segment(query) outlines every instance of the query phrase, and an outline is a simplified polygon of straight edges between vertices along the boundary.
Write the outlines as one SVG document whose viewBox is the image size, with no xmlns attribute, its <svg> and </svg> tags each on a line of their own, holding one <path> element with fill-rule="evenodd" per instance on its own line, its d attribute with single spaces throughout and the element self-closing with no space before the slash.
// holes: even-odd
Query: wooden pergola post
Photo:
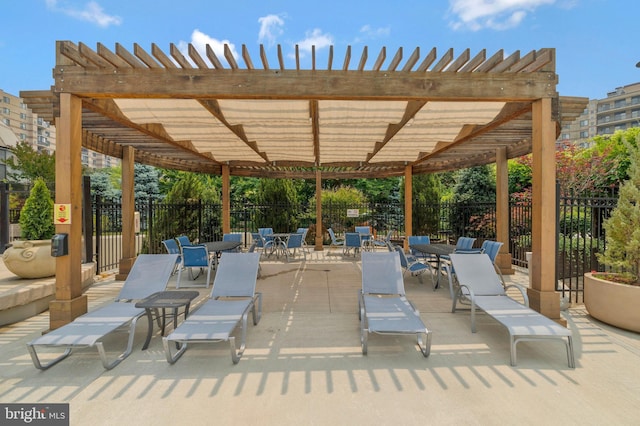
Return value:
<svg viewBox="0 0 640 426">
<path fill-rule="evenodd" d="M 534 102 L 532 106 L 532 156 L 533 160 L 532 169 L 532 261 L 528 271 L 532 277 L 532 287 L 528 289 L 528 294 L 531 308 L 560 323 L 567 324 L 560 316 L 560 300 L 559 295 L 556 291 L 556 200 L 555 123 L 552 119 L 552 98 L 543 98 Z"/>
<path fill-rule="evenodd" d="M 228 165 L 223 165 L 222 168 L 222 223 L 223 233 L 231 233 L 230 214 L 230 171 Z"/>
<path fill-rule="evenodd" d="M 412 198 L 413 200 L 412 191 L 412 177 L 413 175 L 411 166 L 406 166 L 404 175 L 405 179 L 405 191 L 404 196 L 405 200 L 405 204 L 404 208 L 405 212 L 405 229 L 404 250 L 406 251 L 409 249 L 408 244 L 408 237 L 412 235 Z"/>
<path fill-rule="evenodd" d="M 496 259 L 496 263 L 503 274 L 514 274 L 515 272 L 512 266 L 512 257 L 509 251 L 509 201 L 507 151 L 506 147 L 501 147 L 496 150 L 496 240 L 503 243 Z"/>
<path fill-rule="evenodd" d="M 56 233 L 68 233 L 68 255 L 56 257 L 56 278 L 55 299 L 49 303 L 50 321 L 50 330 L 56 329 L 70 322 L 77 317 L 87 312 L 88 308 L 86 295 L 82 294 L 81 264 L 82 260 L 82 190 L 82 171 L 81 158 L 82 136 L 82 102 L 80 98 L 66 93 L 60 93 L 60 115 L 57 124 L 56 174 L 56 204 L 70 204 L 70 222 L 56 225 Z"/>
<path fill-rule="evenodd" d="M 134 263 L 136 258 L 135 233 L 134 215 L 135 211 L 135 194 L 134 190 L 135 168 L 135 151 L 133 147 L 124 147 L 122 158 L 122 235 L 121 239 L 122 249 L 122 258 L 119 263 L 119 271 L 115 278 L 122 281 L 126 278 Z"/>
<path fill-rule="evenodd" d="M 316 168 L 316 225 L 315 248 L 316 251 L 323 251 L 323 237 L 322 214 L 322 174 L 320 168 Z"/>
</svg>

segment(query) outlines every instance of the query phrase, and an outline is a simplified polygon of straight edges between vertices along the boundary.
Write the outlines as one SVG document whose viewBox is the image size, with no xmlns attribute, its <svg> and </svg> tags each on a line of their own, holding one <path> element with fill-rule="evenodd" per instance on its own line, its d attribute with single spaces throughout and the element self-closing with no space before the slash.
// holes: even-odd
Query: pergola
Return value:
<svg viewBox="0 0 640 426">
<path fill-rule="evenodd" d="M 505 57 L 502 49 L 488 58 L 484 49 L 472 57 L 468 49 L 456 57 L 451 49 L 439 56 L 434 48 L 423 57 L 418 47 L 405 60 L 402 47 L 388 60 L 385 47 L 370 62 L 367 46 L 352 63 L 351 47 L 347 48 L 341 64 L 334 64 L 334 46 L 329 47 L 326 69 L 317 64 L 315 46 L 311 51 L 311 68 L 301 69 L 302 55 L 296 46 L 294 68 L 286 68 L 282 48 L 277 46 L 277 58 L 271 65 L 264 46 L 260 47 L 258 67 L 245 45 L 237 56 L 227 44 L 221 59 L 208 44 L 202 54 L 191 44 L 186 57 L 173 43 L 167 54 L 153 43 L 150 53 L 134 43 L 133 53 L 117 43 L 114 51 L 99 43 L 95 50 L 82 43 L 57 41 L 53 86 L 48 91 L 27 91 L 20 94 L 30 108 L 42 118 L 57 124 L 56 172 L 56 204 L 71 204 L 71 223 L 55 225 L 57 233 L 69 233 L 69 256 L 57 257 L 56 298 L 50 305 L 52 330 L 87 311 L 87 301 L 81 290 L 81 147 L 123 159 L 123 256 L 119 272 L 125 275 L 135 259 L 133 215 L 133 163 L 223 176 L 223 231 L 229 231 L 229 176 L 316 179 L 316 197 L 320 197 L 322 179 L 405 177 L 405 230 L 411 235 L 411 176 L 497 163 L 497 240 L 508 242 L 507 159 L 533 152 L 533 180 L 532 287 L 529 291 L 531 307 L 560 322 L 559 298 L 555 290 L 555 255 L 555 249 L 555 195 L 555 142 L 563 123 L 571 122 L 585 109 L 588 98 L 560 97 L 556 91 L 555 50 L 547 47 L 521 56 L 519 50 Z M 508 270 L 512 261 L 506 243 L 498 261 Z M 317 221 L 316 249 L 322 249 L 322 227 Z M 321 218 L 321 202 L 316 215 Z"/>
</svg>

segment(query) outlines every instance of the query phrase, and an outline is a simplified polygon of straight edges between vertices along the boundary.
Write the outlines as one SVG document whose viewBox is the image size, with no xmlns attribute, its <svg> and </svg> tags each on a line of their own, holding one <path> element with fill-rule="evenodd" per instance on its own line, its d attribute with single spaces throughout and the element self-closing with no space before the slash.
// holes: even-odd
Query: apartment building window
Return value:
<svg viewBox="0 0 640 426">
<path fill-rule="evenodd" d="M 589 137 L 588 132 L 589 131 L 581 131 L 580 134 L 580 138 L 587 138 Z"/>
<path fill-rule="evenodd" d="M 580 124 L 581 127 L 588 126 L 588 121 L 586 118 L 585 120 L 581 120 L 579 124 Z"/>
<path fill-rule="evenodd" d="M 617 125 L 614 127 L 614 131 L 623 130 L 626 128 L 626 125 L 622 124 L 624 125 Z"/>
<path fill-rule="evenodd" d="M 3 114 L 10 115 L 10 109 L 5 107 L 4 106 L 2 110 Z"/>
<path fill-rule="evenodd" d="M 631 99 L 631 104 L 634 105 L 635 105 L 640 103 L 640 96 L 633 96 Z"/>
<path fill-rule="evenodd" d="M 619 112 L 614 115 L 614 119 L 617 120 L 622 120 L 626 118 L 626 113 L 624 112 Z"/>
<path fill-rule="evenodd" d="M 20 113 L 20 119 L 22 120 L 26 120 L 27 118 L 26 114 L 24 113 Z"/>
<path fill-rule="evenodd" d="M 8 104 L 12 103 L 10 101 L 10 98 L 6 96 L 3 97 L 3 102 Z"/>
<path fill-rule="evenodd" d="M 20 123 L 20 129 L 25 130 L 27 129 L 27 124 L 25 123 Z"/>
<path fill-rule="evenodd" d="M 617 108 L 626 106 L 626 100 L 624 99 L 620 99 L 622 100 L 616 100 L 614 104 L 614 107 Z"/>
<path fill-rule="evenodd" d="M 19 138 L 21 141 L 25 141 L 27 138 L 26 134 L 22 133 L 20 133 Z"/>
<path fill-rule="evenodd" d="M 631 117 L 634 118 L 640 117 L 640 109 L 636 109 L 631 111 Z"/>
<path fill-rule="evenodd" d="M 7 118 L 3 118 L 2 122 L 3 122 L 5 125 L 10 126 L 10 120 Z"/>
</svg>

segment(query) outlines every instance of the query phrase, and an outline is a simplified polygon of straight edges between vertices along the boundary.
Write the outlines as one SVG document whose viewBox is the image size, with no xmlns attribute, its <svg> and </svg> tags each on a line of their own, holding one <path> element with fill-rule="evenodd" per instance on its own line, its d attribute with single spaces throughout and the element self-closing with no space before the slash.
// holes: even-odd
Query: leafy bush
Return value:
<svg viewBox="0 0 640 426">
<path fill-rule="evenodd" d="M 28 240 L 41 240 L 50 239 L 55 233 L 55 227 L 53 223 L 53 212 L 54 204 L 50 192 L 42 178 L 37 178 L 34 182 L 33 186 L 21 212 L 19 224 L 20 222 L 22 237 Z"/>
</svg>

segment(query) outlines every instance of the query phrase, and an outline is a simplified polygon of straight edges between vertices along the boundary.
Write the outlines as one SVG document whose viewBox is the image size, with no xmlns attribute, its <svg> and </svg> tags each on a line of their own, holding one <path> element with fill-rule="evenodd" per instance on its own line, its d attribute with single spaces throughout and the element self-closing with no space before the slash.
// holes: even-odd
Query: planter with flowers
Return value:
<svg viewBox="0 0 640 426">
<path fill-rule="evenodd" d="M 606 239 L 606 251 L 599 257 L 599 261 L 613 271 L 622 272 L 593 272 L 584 275 L 584 301 L 586 309 L 592 317 L 609 324 L 623 329 L 640 332 L 640 146 L 640 138 L 637 138 L 635 146 L 627 142 L 626 146 L 630 157 L 629 179 L 621 185 L 617 205 L 604 224 Z"/>
<path fill-rule="evenodd" d="M 11 246 L 7 248 L 3 254 L 3 261 L 8 270 L 22 278 L 43 278 L 55 275 L 55 269 L 56 265 L 55 258 L 51 256 L 51 239 L 55 232 L 55 227 L 53 223 L 53 210 L 54 204 L 50 192 L 43 179 L 39 178 L 34 181 L 34 185 L 20 213 L 20 224 L 23 240 L 14 241 Z"/>
</svg>

